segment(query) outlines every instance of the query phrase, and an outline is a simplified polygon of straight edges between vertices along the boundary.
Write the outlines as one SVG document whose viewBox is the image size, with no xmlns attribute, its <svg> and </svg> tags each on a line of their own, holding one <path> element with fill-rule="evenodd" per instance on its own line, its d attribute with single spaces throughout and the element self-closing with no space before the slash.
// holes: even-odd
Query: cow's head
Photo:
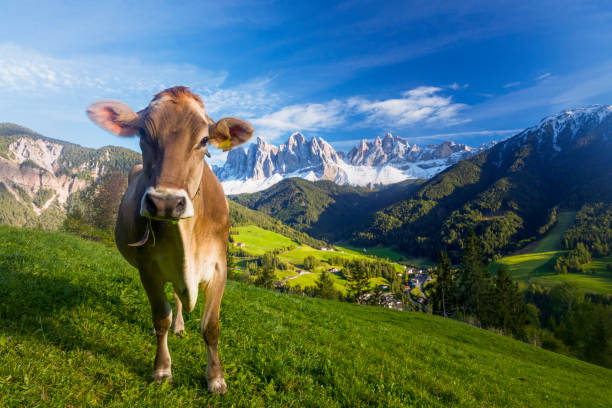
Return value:
<svg viewBox="0 0 612 408">
<path fill-rule="evenodd" d="M 123 102 L 108 100 L 96 102 L 89 106 L 87 113 L 90 119 L 103 128 L 119 136 L 129 137 L 139 135 L 143 158 L 144 175 L 147 188 L 141 200 L 140 212 L 143 216 L 156 219 L 175 220 L 194 216 L 192 199 L 198 191 L 202 177 L 205 156 L 209 143 L 226 151 L 247 141 L 253 135 L 253 128 L 245 121 L 234 118 L 224 118 L 215 123 L 207 114 L 200 98 L 185 87 L 174 87 L 161 92 L 154 97 L 148 107 L 136 113 Z"/>
</svg>

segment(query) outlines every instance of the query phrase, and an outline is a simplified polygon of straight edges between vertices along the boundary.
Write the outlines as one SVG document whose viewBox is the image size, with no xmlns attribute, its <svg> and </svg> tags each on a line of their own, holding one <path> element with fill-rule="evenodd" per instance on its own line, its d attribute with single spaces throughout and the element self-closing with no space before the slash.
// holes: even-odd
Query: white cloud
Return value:
<svg viewBox="0 0 612 408">
<path fill-rule="evenodd" d="M 503 88 L 508 88 L 515 87 L 521 84 L 521 82 L 520 81 L 517 81 L 513 82 L 507 83 L 503 85 Z"/>
<path fill-rule="evenodd" d="M 337 127 L 345 122 L 345 104 L 337 100 L 333 100 L 325 103 L 318 103 L 302 104 L 287 106 L 275 112 L 250 120 L 255 125 L 257 135 L 261 136 L 269 140 L 272 140 L 288 132 L 296 131 L 332 129 Z"/>
<path fill-rule="evenodd" d="M 422 86 L 402 93 L 400 98 L 396 98 L 373 101 L 362 97 L 353 97 L 343 100 L 336 99 L 323 103 L 311 103 L 286 106 L 272 113 L 251 119 L 256 129 L 256 134 L 268 140 L 273 140 L 278 137 L 294 131 L 330 131 L 343 126 L 359 127 L 374 126 L 385 126 L 390 129 L 418 124 L 447 126 L 465 122 L 469 120 L 460 118 L 459 113 L 466 105 L 452 102 L 452 98 L 439 95 L 443 88 Z"/>
<path fill-rule="evenodd" d="M 445 97 L 437 94 L 443 89 L 436 87 L 428 87 L 422 86 L 402 93 L 402 98 L 371 101 L 364 98 L 351 98 L 348 102 L 349 106 L 358 113 L 365 115 L 365 124 L 383 124 L 395 126 L 406 126 L 415 124 L 419 122 L 444 124 L 449 125 L 466 122 L 458 117 L 459 112 L 467 105 L 452 102 L 452 96 Z"/>
</svg>

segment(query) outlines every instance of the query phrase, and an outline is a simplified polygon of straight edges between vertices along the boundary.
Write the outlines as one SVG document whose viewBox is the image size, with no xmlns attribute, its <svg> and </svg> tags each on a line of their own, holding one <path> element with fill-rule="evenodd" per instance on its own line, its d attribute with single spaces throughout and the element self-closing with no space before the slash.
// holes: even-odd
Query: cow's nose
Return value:
<svg viewBox="0 0 612 408">
<path fill-rule="evenodd" d="M 143 196 L 141 207 L 141 215 L 149 217 L 163 219 L 177 219 L 189 217 L 193 215 L 193 210 L 189 211 L 189 204 L 187 196 L 182 191 L 178 194 L 171 192 L 162 192 L 149 189 Z"/>
</svg>

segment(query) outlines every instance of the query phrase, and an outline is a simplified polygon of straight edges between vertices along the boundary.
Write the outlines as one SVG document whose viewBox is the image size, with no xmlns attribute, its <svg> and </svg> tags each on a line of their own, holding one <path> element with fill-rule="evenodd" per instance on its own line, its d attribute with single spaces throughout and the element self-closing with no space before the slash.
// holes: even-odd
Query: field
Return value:
<svg viewBox="0 0 612 408">
<path fill-rule="evenodd" d="M 612 272 L 606 269 L 607 265 L 612 263 L 612 257 L 595 259 L 584 267 L 592 273 L 588 274 L 569 273 L 565 275 L 557 274 L 553 270 L 556 258 L 567 252 L 560 249 L 563 233 L 573 224 L 576 212 L 561 212 L 558 217 L 558 222 L 544 238 L 529 246 L 518 254 L 505 257 L 490 265 L 491 272 L 496 271 L 499 263 L 504 264 L 516 279 L 524 286 L 533 283 L 549 287 L 553 285 L 565 282 L 574 283 L 586 292 L 605 294 L 612 294 Z"/>
<path fill-rule="evenodd" d="M 249 253 L 258 256 L 277 248 L 285 248 L 294 245 L 298 245 L 294 241 L 280 234 L 251 225 L 246 226 L 232 228 L 233 232 L 237 230 L 238 234 L 231 234 L 235 242 L 241 242 L 245 244 L 244 250 Z"/>
<path fill-rule="evenodd" d="M 204 342 L 198 334 L 201 300 L 193 313 L 186 315 L 186 338 L 170 337 L 168 341 L 173 360 L 174 385 L 158 386 L 149 382 L 155 347 L 148 304 L 136 270 L 123 261 L 114 249 L 66 234 L 0 227 L 0 407 L 26 406 L 124 406 L 347 407 L 396 406 L 449 407 L 459 406 L 480 407 L 607 407 L 612 399 L 612 371 L 538 348 L 455 321 L 430 315 L 285 295 L 229 281 L 221 309 L 220 355 L 224 365 L 229 392 L 221 398 L 206 393 L 205 369 L 206 357 Z"/>
<path fill-rule="evenodd" d="M 364 253 L 356 248 L 333 245 L 338 251 L 325 251 L 305 245 L 298 246 L 298 244 L 280 234 L 251 225 L 234 228 L 239 234 L 231 234 L 234 242 L 242 242 L 247 245 L 241 249 L 254 256 L 259 256 L 274 249 L 282 250 L 278 257 L 290 266 L 290 270 L 277 270 L 276 275 L 278 279 L 297 276 L 297 270 L 303 268 L 303 262 L 306 257 L 312 256 L 321 263 L 314 269 L 312 274 L 305 274 L 296 278 L 287 280 L 288 285 L 304 287 L 314 286 L 320 272 L 333 267 L 329 261 L 333 257 L 339 257 L 347 259 L 362 259 L 373 262 L 375 256 L 380 256 L 372 252 Z M 346 280 L 332 273 L 332 277 L 336 289 L 346 295 Z M 389 284 L 384 278 L 370 279 L 371 284 Z M 378 253 L 400 254 L 389 248 L 378 248 Z M 395 267 L 398 272 L 403 272 L 403 267 L 396 263 Z M 240 267 L 245 267 L 246 260 L 238 263 Z M 292 249 L 287 250 L 288 246 Z"/>
</svg>

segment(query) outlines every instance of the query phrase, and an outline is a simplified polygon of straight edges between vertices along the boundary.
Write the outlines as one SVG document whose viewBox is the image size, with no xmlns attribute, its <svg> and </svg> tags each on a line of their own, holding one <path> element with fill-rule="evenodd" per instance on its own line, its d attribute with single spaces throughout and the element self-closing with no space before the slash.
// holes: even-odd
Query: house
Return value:
<svg viewBox="0 0 612 408">
<path fill-rule="evenodd" d="M 334 267 L 329 269 L 328 268 L 327 272 L 332 273 L 340 272 L 340 269 Z"/>
<path fill-rule="evenodd" d="M 382 290 L 387 290 L 389 289 L 388 285 L 379 285 L 379 288 Z"/>
<path fill-rule="evenodd" d="M 237 242 L 233 244 L 236 246 L 239 247 L 246 247 L 246 244 L 242 242 Z"/>
<path fill-rule="evenodd" d="M 328 251 L 328 248 L 324 247 L 320 247 L 319 250 L 324 251 Z"/>
</svg>

